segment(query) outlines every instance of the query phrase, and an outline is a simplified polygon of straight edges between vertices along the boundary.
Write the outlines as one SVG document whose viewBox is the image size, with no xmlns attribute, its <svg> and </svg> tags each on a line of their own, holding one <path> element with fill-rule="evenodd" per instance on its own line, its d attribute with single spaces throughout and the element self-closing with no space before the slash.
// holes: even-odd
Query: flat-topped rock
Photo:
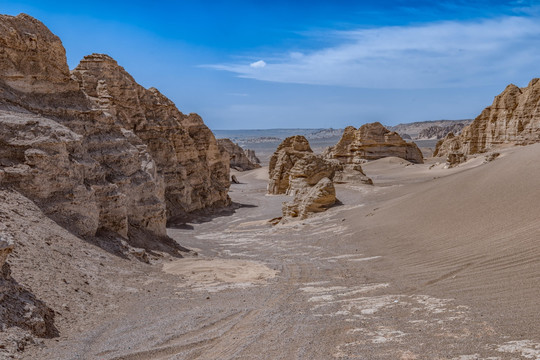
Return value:
<svg viewBox="0 0 540 360">
<path fill-rule="evenodd" d="M 366 160 L 374 160 L 391 156 L 399 157 L 414 163 L 423 163 L 423 159 L 422 154 L 416 144 L 407 142 L 402 139 L 399 134 L 388 130 L 381 124 L 376 122 L 374 123 L 366 124 L 357 129 L 350 126 L 345 129 L 342 137 L 336 145 L 328 149 L 324 156 L 332 159 L 336 159 L 342 163 L 347 164 L 351 164 L 360 163 Z"/>
</svg>

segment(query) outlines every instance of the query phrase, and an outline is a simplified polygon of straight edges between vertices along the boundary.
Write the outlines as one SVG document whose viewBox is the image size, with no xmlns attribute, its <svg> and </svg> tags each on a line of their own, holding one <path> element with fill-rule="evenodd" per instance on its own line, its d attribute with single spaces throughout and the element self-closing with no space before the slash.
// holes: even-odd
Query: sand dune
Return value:
<svg viewBox="0 0 540 360">
<path fill-rule="evenodd" d="M 367 245 L 384 258 L 378 265 L 398 274 L 403 286 L 411 291 L 427 291 L 460 298 L 478 306 L 485 315 L 501 326 L 522 330 L 524 333 L 540 335 L 540 329 L 531 323 L 539 311 L 540 279 L 540 195 L 539 187 L 540 167 L 538 160 L 540 144 L 508 150 L 502 158 L 487 164 L 456 173 L 450 176 L 397 188 L 391 194 L 392 199 L 378 205 L 375 211 L 373 207 L 352 211 L 346 217 L 367 219 L 358 222 L 352 227 L 360 244 Z M 408 168 L 397 169 L 393 166 L 394 176 L 400 177 L 399 172 L 405 173 Z M 393 161 L 385 160 L 389 167 Z"/>
</svg>

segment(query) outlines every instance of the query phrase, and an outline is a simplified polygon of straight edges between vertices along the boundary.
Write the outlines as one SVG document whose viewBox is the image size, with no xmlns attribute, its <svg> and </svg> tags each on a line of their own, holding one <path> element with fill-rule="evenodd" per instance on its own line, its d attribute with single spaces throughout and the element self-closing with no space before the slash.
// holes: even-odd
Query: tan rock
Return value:
<svg viewBox="0 0 540 360">
<path fill-rule="evenodd" d="M 540 142 L 540 79 L 533 79 L 527 87 L 521 88 L 514 85 L 508 85 L 502 93 L 495 97 L 493 104 L 485 109 L 469 126 L 465 128 L 459 136 L 454 138 L 447 138 L 437 146 L 436 156 L 445 156 L 454 151 L 458 151 L 466 155 L 470 154 L 483 153 L 502 146 L 515 145 L 525 145 Z"/>
<path fill-rule="evenodd" d="M 259 158 L 256 155 L 255 151 L 251 149 L 245 149 L 244 151 L 246 156 L 251 163 L 259 166 L 260 167 L 261 162 Z"/>
<path fill-rule="evenodd" d="M 447 162 L 449 166 L 450 167 L 454 167 L 466 161 L 468 157 L 464 154 L 460 152 L 453 152 L 448 154 L 447 158 Z"/>
<path fill-rule="evenodd" d="M 222 156 L 213 135 L 197 114 L 183 115 L 172 102 L 154 89 L 144 89 L 112 59 L 104 54 L 87 56 L 70 76 L 61 42 L 40 22 L 26 15 L 0 17 L 0 30 L 5 35 L 0 41 L 0 111 L 0 136 L 7 145 L 0 148 L 0 185 L 12 186 L 34 201 L 51 217 L 80 236 L 92 236 L 100 232 L 113 232 L 125 238 L 137 233 L 156 238 L 166 236 L 166 217 L 180 216 L 192 211 L 228 204 L 229 164 Z M 28 39 L 37 39 L 35 47 Z"/>
<path fill-rule="evenodd" d="M 45 27 L 40 21 L 24 13 L 17 16 L 0 15 L 0 77 L 9 86 L 23 92 L 46 93 L 73 91 L 77 89 L 77 83 L 69 81 L 70 74 L 63 46 L 59 38 L 49 31 L 44 31 Z"/>
<path fill-rule="evenodd" d="M 289 181 L 290 171 L 296 162 L 309 154 L 313 153 L 308 141 L 304 136 L 296 135 L 285 139 L 278 147 L 270 159 L 269 168 L 269 177 L 268 194 L 285 194 L 289 187 Z"/>
<path fill-rule="evenodd" d="M 323 177 L 318 183 L 311 187 L 304 188 L 296 192 L 293 201 L 283 204 L 283 214 L 285 221 L 288 218 L 298 218 L 303 219 L 307 217 L 310 213 L 314 213 L 326 211 L 330 207 L 336 203 L 336 195 L 333 182 L 329 178 Z"/>
<path fill-rule="evenodd" d="M 228 139 L 217 139 L 221 151 L 226 153 L 230 160 L 230 167 L 235 169 L 239 171 L 243 171 L 255 169 L 261 167 L 259 159 L 255 156 L 255 152 L 252 150 L 244 150 L 237 144 Z M 247 157 L 249 153 L 250 157 Z M 253 160 L 257 162 L 253 162 Z"/>
<path fill-rule="evenodd" d="M 373 160 L 389 156 L 399 157 L 415 163 L 423 163 L 422 153 L 414 143 L 408 143 L 401 138 L 396 132 L 392 132 L 385 128 L 382 124 L 376 122 L 374 123 L 366 124 L 358 129 L 350 126 L 345 129 L 340 141 L 326 152 L 325 156 L 336 159 L 345 164 L 356 164 L 366 160 Z"/>
<path fill-rule="evenodd" d="M 14 112 L 0 111 L 0 170 L 3 174 L 2 184 L 16 189 L 36 202 L 43 210 L 57 221 L 81 236 L 90 236 L 95 234 L 99 227 L 99 206 L 94 189 L 90 186 L 85 185 L 85 171 L 91 171 L 96 164 L 89 158 L 85 158 L 82 143 L 82 137 L 55 121 L 31 114 L 25 114 Z"/>
<path fill-rule="evenodd" d="M 358 164 L 343 164 L 339 163 L 335 167 L 336 171 L 333 179 L 334 183 L 346 183 L 374 185 L 372 179 L 367 176 L 363 171 L 362 167 Z"/>
<path fill-rule="evenodd" d="M 220 151 L 216 139 L 197 114 L 183 115 L 171 101 L 154 88 L 146 89 L 141 86 L 111 57 L 101 54 L 93 54 L 85 57 L 72 72 L 73 77 L 79 82 L 81 87 L 99 106 L 105 112 L 111 114 L 122 127 L 132 131 L 145 143 L 157 166 L 158 170 L 165 177 L 165 195 L 168 219 L 180 217 L 197 210 L 227 205 L 230 201 L 227 194 L 229 185 L 229 170 L 228 161 Z"/>
<path fill-rule="evenodd" d="M 305 189 L 315 186 L 321 179 L 326 178 L 332 180 L 334 177 L 336 169 L 335 165 L 319 156 L 307 152 L 304 157 L 297 160 L 289 172 L 289 185 L 285 194 L 294 196 L 300 193 Z"/>
</svg>

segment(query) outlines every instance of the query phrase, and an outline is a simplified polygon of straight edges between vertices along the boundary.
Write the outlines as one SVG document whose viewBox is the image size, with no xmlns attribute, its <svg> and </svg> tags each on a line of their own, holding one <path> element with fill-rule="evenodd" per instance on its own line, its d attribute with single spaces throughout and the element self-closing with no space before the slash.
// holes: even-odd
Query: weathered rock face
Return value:
<svg viewBox="0 0 540 360">
<path fill-rule="evenodd" d="M 336 172 L 333 181 L 336 183 L 349 183 L 373 185 L 372 179 L 367 176 L 363 171 L 362 167 L 358 164 L 342 164 L 335 160 L 337 164 L 335 166 Z"/>
<path fill-rule="evenodd" d="M 469 126 L 465 128 L 459 136 L 454 138 L 447 138 L 437 146 L 434 156 L 447 156 L 451 151 L 462 153 L 466 155 L 485 152 L 504 145 L 525 145 L 540 142 L 540 79 L 534 79 L 524 88 L 520 88 L 514 85 L 508 85 L 502 93 L 495 97 L 493 104 L 485 109 Z"/>
<path fill-rule="evenodd" d="M 94 235 L 99 228 L 99 206 L 95 190 L 85 184 L 85 171 L 91 172 L 93 167 L 97 167 L 96 162 L 85 156 L 82 144 L 82 136 L 76 134 L 64 126 L 52 120 L 30 114 L 23 114 L 15 112 L 0 111 L 0 179 L 1 183 L 19 190 L 43 208 L 44 212 L 49 214 L 60 222 L 65 219 L 64 223 L 69 226 L 71 230 L 80 235 L 85 236 Z"/>
<path fill-rule="evenodd" d="M 260 167 L 261 162 L 259 158 L 256 155 L 255 151 L 251 149 L 244 149 L 245 154 L 248 159 L 251 163 L 256 165 L 256 166 Z"/>
<path fill-rule="evenodd" d="M 296 136 L 288 137 L 280 144 L 270 160 L 269 167 L 269 177 L 268 194 L 285 194 L 289 187 L 289 181 L 290 171 L 296 162 L 309 154 L 314 154 L 307 139 L 304 136 L 298 135 Z"/>
<path fill-rule="evenodd" d="M 326 177 L 324 177 L 313 186 L 304 188 L 297 191 L 292 202 L 284 203 L 282 210 L 284 218 L 298 218 L 303 219 L 307 217 L 310 213 L 314 213 L 326 211 L 330 207 L 336 203 L 336 195 L 333 181 Z"/>
<path fill-rule="evenodd" d="M 0 77 L 0 108 L 11 110 L 3 113 L 0 121 L 5 132 L 3 158 L 3 183 L 11 185 L 40 205 L 44 212 L 80 236 L 93 236 L 99 230 L 116 233 L 127 238 L 130 228 L 141 229 L 158 236 L 165 236 L 165 205 L 163 199 L 163 178 L 157 174 L 155 163 L 140 139 L 120 126 L 112 115 L 102 110 L 96 102 L 79 89 L 78 83 L 66 75 L 67 66 L 62 48 L 62 56 L 56 56 L 61 43 L 42 23 L 25 15 L 14 17 L 1 17 L 2 24 L 12 36 L 7 47 L 31 52 L 33 57 L 32 63 L 39 64 L 39 68 L 27 67 L 25 62 L 10 62 L 24 79 L 20 80 L 15 88 L 8 86 L 14 82 L 8 77 L 7 83 Z M 34 74 L 49 69 L 56 69 L 46 76 L 40 77 Z M 38 85 L 33 93 L 33 77 L 38 79 Z M 36 44 L 25 42 L 28 36 L 36 40 Z M 50 55 L 49 48 L 53 48 L 55 56 Z"/>
<path fill-rule="evenodd" d="M 211 207 L 228 205 L 229 168 L 228 161 L 220 151 L 216 139 L 197 114 L 183 115 L 171 101 L 154 88 L 146 89 L 141 86 L 114 60 L 106 55 L 94 54 L 85 57 L 72 73 L 84 92 L 97 102 L 102 110 L 112 115 L 122 127 L 132 131 L 148 146 L 148 150 L 165 179 L 165 196 L 168 219 L 183 216 L 190 212 Z"/>
<path fill-rule="evenodd" d="M 414 143 L 406 143 L 396 132 L 392 132 L 386 129 L 382 124 L 375 122 L 376 123 L 366 124 L 358 129 L 351 127 L 347 127 L 344 132 L 342 137 L 338 143 L 327 151 L 326 156 L 330 158 L 336 159 L 345 164 L 353 164 L 360 163 L 365 160 L 373 160 L 385 157 L 393 156 L 402 158 L 415 163 L 423 163 L 422 153 Z"/>
<path fill-rule="evenodd" d="M 260 168 L 260 163 L 259 159 L 255 156 L 255 152 L 252 150 L 244 150 L 237 144 L 228 139 L 218 139 L 218 144 L 221 151 L 226 153 L 230 160 L 230 167 L 235 169 L 239 171 L 245 171 Z M 257 161 L 253 162 L 252 160 Z"/>
<path fill-rule="evenodd" d="M 309 153 L 302 158 L 295 162 L 295 163 L 289 172 L 289 185 L 285 194 L 294 196 L 304 190 L 315 186 L 321 179 L 326 178 L 332 180 L 334 177 L 336 169 L 335 165 L 319 156 Z"/>
<path fill-rule="evenodd" d="M 69 81 L 70 74 L 66 59 L 65 52 L 60 39 L 49 31 L 44 31 L 44 25 L 39 21 L 25 14 L 21 14 L 15 17 L 6 15 L 0 15 L 0 77 L 9 86 L 23 92 L 42 93 L 73 91 L 77 89 L 77 84 Z"/>
<path fill-rule="evenodd" d="M 308 141 L 304 136 L 297 135 L 287 138 L 280 144 L 270 160 L 268 193 L 273 194 L 285 194 L 294 196 L 293 201 L 283 204 L 283 222 L 290 218 L 305 218 L 311 213 L 324 211 L 336 202 L 335 190 L 332 179 L 339 164 L 332 162 L 313 154 Z"/>
<path fill-rule="evenodd" d="M 114 233 L 126 238 L 132 233 L 161 237 L 166 235 L 167 214 L 172 217 L 208 207 L 228 204 L 228 164 L 221 155 L 213 135 L 197 114 L 185 115 L 178 111 L 173 103 L 154 89 L 145 90 L 107 55 L 93 55 L 85 58 L 70 77 L 62 43 L 40 22 L 26 15 L 0 17 L 0 65 L 0 185 L 9 185 L 37 203 L 50 217 L 80 236 L 92 236 L 101 231 Z"/>
<path fill-rule="evenodd" d="M 57 335 L 57 331 L 54 325 L 54 311 L 48 307 L 41 301 L 37 299 L 34 295 L 14 280 L 11 276 L 11 270 L 9 264 L 5 261 L 14 248 L 14 244 L 13 240 L 0 233 L 0 322 L 2 325 L 2 340 L 11 337 L 14 341 L 4 342 L 0 352 L 0 356 L 14 353 L 24 347 L 24 336 L 21 340 L 20 332 L 25 331 L 29 332 L 33 335 L 41 337 L 51 337 Z M 11 356 L 6 356 L 6 358 L 11 358 Z"/>
</svg>

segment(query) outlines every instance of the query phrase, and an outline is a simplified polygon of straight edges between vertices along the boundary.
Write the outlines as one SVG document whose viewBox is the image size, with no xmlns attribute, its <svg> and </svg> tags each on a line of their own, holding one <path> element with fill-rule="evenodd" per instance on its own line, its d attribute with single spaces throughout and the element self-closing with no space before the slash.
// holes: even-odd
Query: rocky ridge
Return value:
<svg viewBox="0 0 540 360">
<path fill-rule="evenodd" d="M 0 177 L 2 184 L 11 186 L 38 203 L 47 214 L 80 236 L 93 236 L 99 231 L 115 233 L 126 239 L 130 232 L 166 237 L 165 227 L 166 221 L 190 212 L 228 204 L 228 165 L 218 148 L 217 141 L 197 114 L 183 115 L 172 102 L 154 89 L 144 89 L 109 56 L 96 54 L 85 57 L 73 72 L 69 72 L 62 43 L 41 22 L 26 15 L 0 17 L 3 35 L 0 83 L 0 113 L 3 146 L 0 155 Z"/>
<path fill-rule="evenodd" d="M 344 164 L 358 164 L 367 160 L 375 160 L 380 158 L 393 156 L 402 158 L 415 163 L 423 163 L 423 157 L 421 152 L 415 143 L 408 143 L 401 138 L 396 132 L 392 132 L 376 121 L 375 123 L 366 124 L 357 129 L 351 126 L 346 128 L 340 141 L 334 146 L 326 150 L 325 157 L 331 159 L 335 159 Z"/>
<path fill-rule="evenodd" d="M 165 253 L 180 257 L 184 249 L 167 237 L 166 223 L 191 213 L 229 204 L 229 163 L 219 149 L 216 139 L 197 114 L 182 114 L 172 102 L 155 89 L 144 89 L 108 55 L 95 54 L 85 57 L 76 69 L 70 72 L 62 43 L 43 23 L 25 14 L 14 16 L 0 15 L 0 188 L 3 205 L 14 203 L 7 209 L 0 209 L 0 230 L 10 230 L 15 250 L 9 261 L 13 266 L 9 267 L 5 259 L 12 246 L 0 240 L 0 256 L 2 264 L 0 314 L 3 326 L 1 335 L 2 345 L 7 338 L 18 349 L 31 339 L 26 336 L 54 336 L 54 313 L 29 290 L 15 281 L 21 279 L 39 289 L 43 288 L 38 281 L 21 269 L 43 269 L 54 282 L 46 289 L 57 289 L 64 285 L 56 275 L 58 269 L 66 267 L 65 275 L 85 277 L 71 262 L 77 248 L 83 248 L 82 263 L 88 265 L 87 253 L 96 245 L 123 258 L 136 258 L 146 262 Z M 45 249 L 53 243 L 39 235 L 32 238 L 34 243 L 23 245 L 33 232 L 48 234 L 55 231 L 63 234 L 52 238 L 70 239 L 70 252 L 64 257 Z M 22 227 L 9 222 L 35 204 L 32 213 L 42 213 L 48 216 L 35 216 Z M 46 291 L 40 293 L 40 298 L 54 303 L 77 291 L 76 287 L 65 291 L 55 298 Z M 91 295 L 80 292 L 74 304 L 84 304 L 79 313 L 91 308 Z M 64 256 L 63 249 L 54 250 Z"/>
<path fill-rule="evenodd" d="M 447 156 L 452 153 L 459 153 L 467 155 L 487 152 L 502 146 L 525 145 L 540 142 L 540 79 L 536 79 L 530 81 L 527 87 L 520 88 L 512 84 L 507 86 L 503 92 L 495 97 L 493 104 L 484 109 L 477 118 L 457 136 L 450 134 L 437 144 L 434 156 Z"/>
<path fill-rule="evenodd" d="M 218 139 L 218 144 L 221 152 L 226 154 L 226 155 L 230 160 L 230 168 L 233 168 L 239 171 L 243 171 L 255 169 L 261 167 L 260 161 L 256 156 L 254 150 L 244 149 L 237 144 L 233 142 L 229 139 L 225 138 L 226 139 Z"/>
</svg>

